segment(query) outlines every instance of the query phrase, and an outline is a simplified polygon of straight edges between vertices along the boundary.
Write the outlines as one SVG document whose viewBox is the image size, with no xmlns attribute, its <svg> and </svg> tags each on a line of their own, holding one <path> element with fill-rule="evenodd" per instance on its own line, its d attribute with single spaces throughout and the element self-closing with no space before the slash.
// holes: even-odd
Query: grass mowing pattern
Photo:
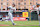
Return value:
<svg viewBox="0 0 40 27">
<path fill-rule="evenodd" d="M 15 25 L 39 25 L 39 21 L 15 21 L 13 22 L 17 24 Z M 3 21 L 1 22 L 0 20 L 0 25 L 2 24 L 7 25 L 12 25 L 11 21 L 5 22 L 7 21 Z M 0 27 L 38 27 L 40 26 L 1 26 Z"/>
</svg>

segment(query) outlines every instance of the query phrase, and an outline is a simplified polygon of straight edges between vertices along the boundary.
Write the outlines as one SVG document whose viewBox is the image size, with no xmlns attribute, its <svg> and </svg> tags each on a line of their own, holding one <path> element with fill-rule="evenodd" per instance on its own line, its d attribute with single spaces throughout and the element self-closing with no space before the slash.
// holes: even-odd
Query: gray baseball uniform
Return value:
<svg viewBox="0 0 40 27">
<path fill-rule="evenodd" d="M 16 12 L 16 7 L 9 6 L 8 8 L 10 8 L 8 13 L 9 17 L 10 18 L 12 23 L 13 23 L 13 17 L 12 14 L 14 9 Z"/>
</svg>

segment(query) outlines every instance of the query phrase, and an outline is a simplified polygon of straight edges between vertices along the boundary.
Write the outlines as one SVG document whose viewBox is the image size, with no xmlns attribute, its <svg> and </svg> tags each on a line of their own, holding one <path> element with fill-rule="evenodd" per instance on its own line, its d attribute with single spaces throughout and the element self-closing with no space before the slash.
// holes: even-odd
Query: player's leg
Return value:
<svg viewBox="0 0 40 27">
<path fill-rule="evenodd" d="M 11 21 L 14 26 L 15 24 L 13 21 L 13 17 L 11 12 L 10 17 Z"/>
<path fill-rule="evenodd" d="M 9 13 L 9 16 L 13 25 L 15 25 L 14 21 L 13 23 L 13 18 L 12 13 Z"/>
<path fill-rule="evenodd" d="M 13 20 L 12 14 L 10 14 L 10 18 L 12 23 L 14 23 Z"/>
<path fill-rule="evenodd" d="M 39 15 L 39 11 L 37 11 L 38 16 Z"/>
</svg>

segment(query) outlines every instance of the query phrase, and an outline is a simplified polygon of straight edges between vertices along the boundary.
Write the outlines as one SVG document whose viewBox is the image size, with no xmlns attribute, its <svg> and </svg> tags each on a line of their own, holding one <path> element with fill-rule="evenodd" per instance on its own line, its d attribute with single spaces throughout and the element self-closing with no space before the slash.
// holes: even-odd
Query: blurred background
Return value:
<svg viewBox="0 0 40 27">
<path fill-rule="evenodd" d="M 2 26 L 6 26 L 7 27 L 8 24 L 10 27 L 21 27 L 19 26 L 24 27 L 39 27 L 40 23 L 40 0 L 0 0 L 0 27 Z M 10 18 L 8 16 L 9 9 L 7 8 L 10 6 L 12 6 L 12 4 L 15 4 L 16 8 L 16 13 L 15 11 L 11 14 L 13 14 L 13 19 L 15 24 L 16 22 L 16 26 L 13 26 L 11 22 L 10 23 Z"/>
<path fill-rule="evenodd" d="M 20 16 L 22 20 L 25 20 L 27 18 L 29 18 L 29 20 L 38 20 L 38 16 L 37 11 L 30 12 L 30 10 L 33 6 L 37 7 L 35 6 L 39 7 L 40 5 L 40 0 L 0 0 L 0 15 L 2 18 L 8 16 L 8 11 L 7 13 L 8 9 L 7 7 L 12 6 L 12 4 L 15 4 L 16 6 L 16 12 L 13 12 L 14 21 L 15 19 L 18 20 L 16 19 L 20 20 Z M 24 19 L 22 19 L 23 17 Z M 35 15 L 36 15 L 36 16 L 35 17 Z"/>
</svg>

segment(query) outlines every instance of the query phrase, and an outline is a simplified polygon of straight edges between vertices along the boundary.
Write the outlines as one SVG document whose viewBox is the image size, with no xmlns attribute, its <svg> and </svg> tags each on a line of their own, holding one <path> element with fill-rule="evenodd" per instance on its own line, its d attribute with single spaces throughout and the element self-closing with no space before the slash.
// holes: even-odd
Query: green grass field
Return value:
<svg viewBox="0 0 40 27">
<path fill-rule="evenodd" d="M 39 21 L 15 21 L 13 22 L 17 24 L 14 26 L 12 25 L 11 21 L 5 22 L 7 21 L 3 21 L 1 22 L 0 20 L 0 25 L 11 25 L 9 26 L 0 26 L 0 27 L 40 27 L 38 26 L 34 26 L 35 25 L 39 25 Z M 32 25 L 32 26 L 31 26 L 31 25 Z"/>
</svg>

